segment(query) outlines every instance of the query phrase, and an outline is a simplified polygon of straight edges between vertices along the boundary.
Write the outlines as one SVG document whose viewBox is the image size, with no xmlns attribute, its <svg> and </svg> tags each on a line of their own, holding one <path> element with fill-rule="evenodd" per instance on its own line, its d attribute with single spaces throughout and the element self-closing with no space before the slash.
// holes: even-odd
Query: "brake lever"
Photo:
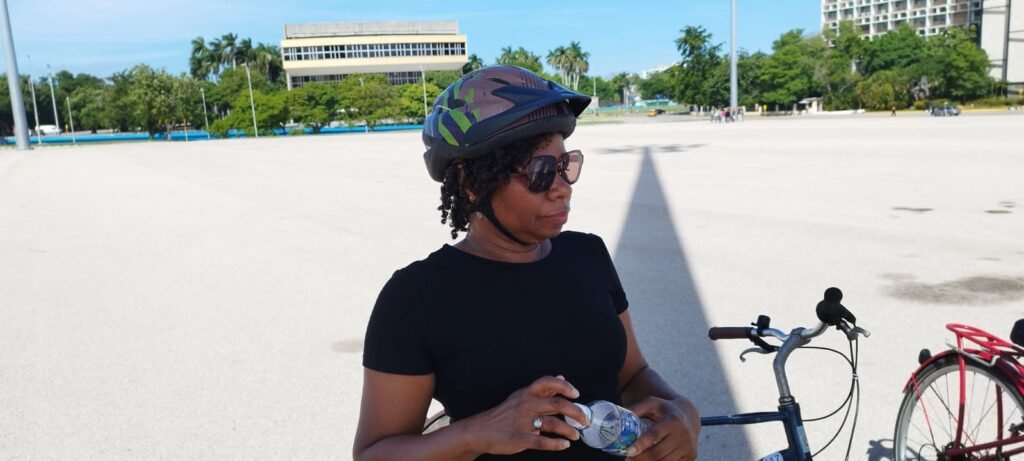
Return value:
<svg viewBox="0 0 1024 461">
<path fill-rule="evenodd" d="M 749 348 L 744 351 L 740 354 L 740 358 L 741 362 L 746 362 L 745 356 L 750 353 L 757 353 L 765 355 L 769 355 L 771 352 L 765 350 L 759 347 Z"/>
<path fill-rule="evenodd" d="M 871 336 L 871 332 L 867 330 L 860 327 L 855 326 L 853 329 L 853 333 L 858 334 L 866 338 Z"/>
</svg>

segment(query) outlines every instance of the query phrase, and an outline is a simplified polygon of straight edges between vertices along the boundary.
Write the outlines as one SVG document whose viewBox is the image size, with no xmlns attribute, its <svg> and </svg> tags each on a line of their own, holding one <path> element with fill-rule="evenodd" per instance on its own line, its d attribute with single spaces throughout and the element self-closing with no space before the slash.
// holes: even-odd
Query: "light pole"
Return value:
<svg viewBox="0 0 1024 461">
<path fill-rule="evenodd" d="M 68 117 L 69 119 L 71 136 L 72 136 L 73 145 L 78 145 L 75 136 L 75 131 L 69 97 L 66 97 L 66 102 L 68 110 Z"/>
<path fill-rule="evenodd" d="M 50 70 L 50 66 L 48 63 L 47 67 L 48 73 L 48 77 L 49 85 L 51 93 L 51 100 L 53 108 L 54 117 L 55 125 L 60 132 L 60 127 L 58 114 L 54 88 L 52 76 L 52 72 Z"/>
<path fill-rule="evenodd" d="M 11 103 L 11 107 L 14 118 L 16 146 L 18 150 L 31 150 L 27 134 L 28 128 L 17 65 L 16 56 L 6 0 L 0 0 L 0 14 L 4 28 L 2 36 L 5 46 L 5 54 L 7 66 L 7 74 Z"/>
<path fill-rule="evenodd" d="M 731 0 L 731 27 L 730 50 L 730 113 L 733 114 L 737 110 L 738 104 L 737 73 L 736 40 L 736 0 Z"/>
<path fill-rule="evenodd" d="M 34 89 L 34 83 L 31 72 L 33 70 L 31 62 L 31 55 L 28 55 L 29 65 L 30 63 L 29 83 L 33 106 L 33 112 L 35 123 L 35 130 L 37 138 L 37 143 L 40 144 L 42 143 L 42 136 L 39 135 L 39 129 L 38 131 L 39 124 L 38 105 L 37 107 L 36 95 Z"/>
<path fill-rule="evenodd" d="M 361 94 L 365 100 L 365 95 L 364 82 L 363 77 L 359 77 L 359 79 L 361 87 Z M 364 117 L 364 126 L 365 132 L 369 132 L 368 126 L 368 122 Z"/>
<path fill-rule="evenodd" d="M 207 110 L 205 96 L 205 92 L 204 88 L 200 87 L 201 94 L 204 112 L 204 118 L 205 130 L 209 139 L 209 128 Z"/>
<path fill-rule="evenodd" d="M 423 97 L 424 114 L 425 120 L 429 112 L 427 106 L 427 99 L 425 83 L 425 72 L 423 66 L 420 66 Z"/>
<path fill-rule="evenodd" d="M 248 85 L 249 89 L 250 101 L 255 137 L 258 138 L 258 128 L 256 118 L 254 102 L 250 71 L 248 63 L 242 63 L 246 70 Z"/>
</svg>

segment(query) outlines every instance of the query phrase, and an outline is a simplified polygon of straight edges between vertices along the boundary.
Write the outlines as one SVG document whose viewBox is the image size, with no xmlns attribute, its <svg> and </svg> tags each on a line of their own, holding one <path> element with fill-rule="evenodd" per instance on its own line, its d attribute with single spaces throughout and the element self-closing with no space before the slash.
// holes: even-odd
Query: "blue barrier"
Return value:
<svg viewBox="0 0 1024 461">
<path fill-rule="evenodd" d="M 144 133 L 116 133 L 114 134 L 98 134 L 76 135 L 74 139 L 69 135 L 42 136 L 42 145 L 53 144 L 61 144 L 107 142 L 138 141 L 150 141 L 149 135 Z M 362 126 L 354 127 L 325 127 L 320 130 L 320 134 L 333 134 L 362 133 L 366 132 L 366 128 Z M 421 130 L 423 125 L 389 125 L 375 127 L 372 132 L 380 132 L 414 130 Z M 187 140 L 194 141 L 217 139 L 202 131 L 188 131 Z M 247 134 L 242 130 L 232 129 L 227 132 L 227 138 L 244 138 Z M 170 141 L 186 141 L 186 134 L 182 131 L 171 132 Z M 0 137 L 0 144 L 15 144 L 15 137 Z M 289 132 L 284 129 L 278 128 L 273 130 L 275 135 L 282 136 Z M 152 141 L 168 141 L 167 136 L 158 134 Z M 30 142 L 34 145 L 39 145 L 39 137 L 31 137 Z M 312 128 L 306 128 L 302 131 L 309 136 L 313 134 Z"/>
</svg>

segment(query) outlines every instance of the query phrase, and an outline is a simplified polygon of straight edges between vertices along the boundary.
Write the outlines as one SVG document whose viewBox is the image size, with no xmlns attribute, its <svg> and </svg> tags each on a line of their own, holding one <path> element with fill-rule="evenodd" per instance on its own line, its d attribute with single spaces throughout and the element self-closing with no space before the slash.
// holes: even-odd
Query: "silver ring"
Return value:
<svg viewBox="0 0 1024 461">
<path fill-rule="evenodd" d="M 538 430 L 540 430 L 542 426 L 543 422 L 542 416 L 538 416 L 534 421 L 533 419 L 533 427 Z"/>
</svg>

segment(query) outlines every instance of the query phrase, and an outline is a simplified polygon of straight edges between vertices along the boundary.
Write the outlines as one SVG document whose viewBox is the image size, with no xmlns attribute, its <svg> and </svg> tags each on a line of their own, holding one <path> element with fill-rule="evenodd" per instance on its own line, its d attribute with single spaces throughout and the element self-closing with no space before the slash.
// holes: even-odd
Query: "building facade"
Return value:
<svg viewBox="0 0 1024 461">
<path fill-rule="evenodd" d="M 459 70 L 468 61 L 467 37 L 459 34 L 456 21 L 421 21 L 416 22 L 369 22 L 284 25 L 284 38 L 281 42 L 282 60 L 288 88 L 292 89 L 309 82 L 329 82 L 338 81 L 351 74 L 385 74 L 392 84 L 418 83 L 425 71 Z"/>
<path fill-rule="evenodd" d="M 980 33 L 980 45 L 988 53 L 992 66 L 989 75 L 1012 82 L 1024 82 L 1024 7 L 1024 3 L 1012 9 L 1011 0 L 822 0 L 822 29 L 838 31 L 840 21 L 850 20 L 858 27 L 863 38 L 871 39 L 907 24 L 923 37 L 941 33 L 949 27 L 971 25 L 976 26 Z"/>
</svg>

